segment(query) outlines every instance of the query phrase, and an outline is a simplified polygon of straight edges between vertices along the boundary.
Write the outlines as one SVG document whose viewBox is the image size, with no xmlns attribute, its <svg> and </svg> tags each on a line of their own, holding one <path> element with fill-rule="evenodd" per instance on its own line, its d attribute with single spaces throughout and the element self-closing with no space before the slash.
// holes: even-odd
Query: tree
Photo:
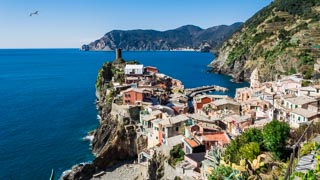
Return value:
<svg viewBox="0 0 320 180">
<path fill-rule="evenodd" d="M 260 149 L 263 144 L 263 138 L 262 131 L 259 129 L 255 128 L 251 128 L 247 130 L 241 135 L 241 140 L 243 143 L 244 144 L 250 143 L 251 142 L 255 142 L 259 144 L 260 147 Z"/>
<path fill-rule="evenodd" d="M 262 133 L 263 135 L 263 139 L 264 147 L 268 150 L 272 152 L 277 158 L 280 158 L 283 154 L 285 148 L 286 142 L 288 138 L 290 131 L 289 125 L 287 123 L 278 121 L 279 120 L 273 120 L 265 126 Z"/>
<path fill-rule="evenodd" d="M 251 161 L 255 159 L 260 153 L 260 145 L 256 142 L 251 142 L 247 144 L 246 144 L 242 147 L 241 147 L 239 151 L 241 158 L 243 158 L 247 159 Z"/>
<path fill-rule="evenodd" d="M 239 154 L 239 150 L 243 144 L 242 144 L 239 136 L 237 137 L 233 140 L 231 142 L 226 148 L 224 155 L 224 157 L 223 155 L 225 161 L 233 163 L 238 163 L 240 160 L 241 159 Z"/>
</svg>

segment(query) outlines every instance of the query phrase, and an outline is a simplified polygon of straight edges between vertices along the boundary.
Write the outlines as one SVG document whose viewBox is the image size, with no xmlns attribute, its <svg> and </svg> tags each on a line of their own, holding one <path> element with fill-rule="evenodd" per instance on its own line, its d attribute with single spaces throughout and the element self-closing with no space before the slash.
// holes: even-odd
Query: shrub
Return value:
<svg viewBox="0 0 320 180">
<path fill-rule="evenodd" d="M 289 126 L 287 123 L 278 121 L 279 120 L 272 120 L 271 122 L 266 125 L 263 129 L 263 137 L 264 147 L 275 155 L 275 157 L 280 158 L 281 158 L 284 152 L 286 141 L 288 138 L 288 137 L 290 130 Z"/>
<path fill-rule="evenodd" d="M 246 144 L 242 147 L 241 147 L 239 151 L 241 158 L 249 159 L 251 161 L 255 159 L 260 153 L 260 145 L 256 142 L 251 142 L 247 144 Z"/>
</svg>

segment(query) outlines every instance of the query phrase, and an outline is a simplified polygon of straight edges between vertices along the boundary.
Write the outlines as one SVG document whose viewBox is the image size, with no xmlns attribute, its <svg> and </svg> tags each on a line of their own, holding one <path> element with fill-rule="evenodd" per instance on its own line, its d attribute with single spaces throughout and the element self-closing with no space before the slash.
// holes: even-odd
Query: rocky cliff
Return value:
<svg viewBox="0 0 320 180">
<path fill-rule="evenodd" d="M 96 173 L 103 171 L 107 168 L 121 161 L 126 160 L 134 159 L 141 150 L 146 147 L 147 143 L 143 137 L 139 137 L 136 132 L 136 118 L 132 117 L 123 117 L 113 112 L 112 106 L 113 98 L 117 92 L 110 91 L 110 85 L 108 82 L 113 76 L 111 69 L 113 68 L 113 63 L 105 63 L 103 67 L 99 71 L 96 86 L 97 91 L 96 94 L 97 98 L 99 115 L 101 118 L 99 127 L 93 132 L 94 138 L 92 142 L 92 150 L 96 157 L 92 163 L 88 164 L 82 164 L 74 166 L 63 178 L 65 180 L 80 180 L 89 179 Z"/>
<path fill-rule="evenodd" d="M 213 48 L 215 48 L 219 45 L 230 35 L 240 27 L 242 23 L 235 23 L 229 26 L 225 25 L 215 26 L 207 29 L 203 29 L 199 27 L 191 25 L 187 25 L 176 29 L 164 31 L 148 30 L 132 30 L 126 31 L 118 30 L 114 30 L 107 33 L 101 38 L 87 45 L 83 45 L 81 49 L 86 51 L 105 50 L 115 50 L 116 48 L 120 48 L 124 50 L 140 51 L 141 50 L 187 50 L 185 49 L 204 51 L 209 51 Z"/>
<path fill-rule="evenodd" d="M 274 79 L 283 74 L 287 75 L 297 73 L 302 73 L 306 79 L 313 78 L 315 72 L 314 65 L 320 56 L 319 50 L 320 48 L 320 0 L 274 0 L 271 4 L 261 10 L 243 24 L 243 26 L 225 41 L 217 53 L 217 58 L 210 64 L 212 71 L 232 75 L 235 81 L 248 80 L 253 70 L 258 67 L 262 81 L 266 81 Z"/>
</svg>

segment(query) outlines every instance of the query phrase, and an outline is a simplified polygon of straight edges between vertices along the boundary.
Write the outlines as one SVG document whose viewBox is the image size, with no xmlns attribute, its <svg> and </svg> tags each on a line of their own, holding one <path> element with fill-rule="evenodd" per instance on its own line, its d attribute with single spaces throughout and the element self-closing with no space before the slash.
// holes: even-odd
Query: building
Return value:
<svg viewBox="0 0 320 180">
<path fill-rule="evenodd" d="M 304 123 L 308 123 L 306 122 L 316 119 L 318 119 L 320 115 L 316 112 L 310 111 L 306 109 L 298 108 L 297 108 L 290 112 L 290 124 L 297 125 Z"/>
<path fill-rule="evenodd" d="M 212 148 L 210 147 L 212 146 L 217 147 L 215 146 L 223 147 L 230 142 L 230 138 L 229 137 L 225 132 L 221 131 L 215 132 L 217 131 L 212 131 L 209 129 L 207 129 L 198 124 L 197 124 L 184 129 L 186 138 L 183 139 L 184 145 L 184 152 L 187 154 L 203 152 Z"/>
<path fill-rule="evenodd" d="M 156 119 L 151 121 L 152 125 L 151 126 L 152 129 L 148 135 L 148 147 L 152 147 L 159 144 L 166 144 L 168 138 L 182 134 L 183 134 L 184 130 L 184 126 L 189 123 L 191 122 L 190 118 L 182 114 L 177 116 L 171 117 L 164 119 Z"/>
<path fill-rule="evenodd" d="M 219 99 L 221 100 L 212 101 L 214 102 L 210 103 L 212 107 L 211 108 L 209 111 L 209 116 L 211 116 L 215 117 L 219 111 L 232 112 L 234 114 L 240 114 L 240 104 L 232 99 Z"/>
<path fill-rule="evenodd" d="M 227 124 L 227 132 L 234 135 L 240 135 L 243 131 L 246 128 L 253 124 L 253 120 L 251 116 L 246 115 L 244 116 L 235 115 L 232 115 L 228 116 L 221 120 L 226 124 Z"/>
<path fill-rule="evenodd" d="M 230 98 L 226 95 L 211 95 L 205 94 L 207 95 L 199 95 L 195 96 L 193 101 L 194 113 L 202 113 L 204 105 L 205 105 L 217 100 L 225 99 Z"/>
<path fill-rule="evenodd" d="M 287 98 L 283 100 L 283 106 L 287 109 L 292 109 L 290 110 L 297 108 L 302 108 L 307 109 L 308 105 L 314 102 L 316 102 L 316 100 L 312 98 L 304 96 L 301 96 L 297 97 Z"/>
<path fill-rule="evenodd" d="M 252 93 L 253 95 L 253 90 L 247 87 L 243 87 L 245 88 L 237 88 L 236 91 L 235 100 L 238 102 L 244 102 L 250 99 L 251 99 Z"/>
<path fill-rule="evenodd" d="M 155 67 L 150 66 L 146 66 L 145 69 L 146 72 L 153 73 L 158 73 L 159 72 L 157 68 Z"/>
<path fill-rule="evenodd" d="M 130 88 L 124 91 L 122 91 L 123 97 L 123 105 L 142 105 L 143 100 L 144 96 L 143 95 L 143 91 L 142 89 L 134 88 Z"/>
<path fill-rule="evenodd" d="M 142 75 L 144 71 L 143 65 L 131 64 L 127 64 L 125 67 L 125 75 Z"/>
</svg>

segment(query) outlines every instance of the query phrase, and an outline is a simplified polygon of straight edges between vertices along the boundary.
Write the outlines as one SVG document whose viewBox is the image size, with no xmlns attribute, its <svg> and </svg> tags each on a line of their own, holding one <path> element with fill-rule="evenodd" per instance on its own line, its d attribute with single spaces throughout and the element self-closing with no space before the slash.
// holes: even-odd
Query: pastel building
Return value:
<svg viewBox="0 0 320 180">
<path fill-rule="evenodd" d="M 139 65 L 135 64 L 128 64 L 125 66 L 124 73 L 125 71 L 125 75 L 142 75 L 144 71 L 144 69 L 143 65 L 137 64 Z"/>
</svg>

